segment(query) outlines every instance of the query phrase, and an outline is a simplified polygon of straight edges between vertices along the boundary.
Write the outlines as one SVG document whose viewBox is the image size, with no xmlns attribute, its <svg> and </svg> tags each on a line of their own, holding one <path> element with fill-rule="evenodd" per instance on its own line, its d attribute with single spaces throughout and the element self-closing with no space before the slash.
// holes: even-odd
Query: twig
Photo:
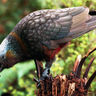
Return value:
<svg viewBox="0 0 96 96">
<path fill-rule="evenodd" d="M 89 52 L 83 57 L 78 65 L 77 73 L 76 73 L 79 78 L 80 78 L 82 66 L 84 63 L 87 57 L 96 50 L 96 47 L 94 48 L 90 51 L 89 49 Z"/>
<path fill-rule="evenodd" d="M 77 74 L 79 64 L 80 64 L 81 59 L 81 55 L 78 55 L 78 56 L 74 64 L 73 71 L 73 73 L 74 71 L 77 76 L 76 72 Z"/>
<path fill-rule="evenodd" d="M 89 70 L 95 58 L 92 58 L 89 64 L 88 63 L 88 67 L 87 67 L 83 76 L 83 78 L 87 78 Z"/>
<path fill-rule="evenodd" d="M 38 83 L 38 81 L 34 76 L 33 80 L 37 83 Z"/>
<path fill-rule="evenodd" d="M 85 90 L 86 88 L 88 90 L 89 87 L 93 80 L 96 76 L 96 70 L 92 75 L 87 82 L 85 86 Z"/>
<path fill-rule="evenodd" d="M 77 69 L 76 74 L 78 77 L 79 78 L 80 78 L 82 66 L 83 65 L 86 58 L 87 57 L 83 57 L 78 65 Z"/>
</svg>

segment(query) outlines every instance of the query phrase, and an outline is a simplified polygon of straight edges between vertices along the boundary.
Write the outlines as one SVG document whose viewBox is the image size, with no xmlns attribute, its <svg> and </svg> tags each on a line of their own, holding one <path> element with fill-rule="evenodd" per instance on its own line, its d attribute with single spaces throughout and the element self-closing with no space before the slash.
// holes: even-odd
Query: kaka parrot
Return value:
<svg viewBox="0 0 96 96">
<path fill-rule="evenodd" d="M 73 39 L 78 37 L 96 28 L 96 16 L 93 16 L 89 14 L 89 9 L 86 7 L 84 7 L 80 6 L 82 7 L 77 7 L 61 9 L 48 9 L 36 11 L 31 13 L 26 16 L 21 20 L 20 21 L 9 34 L 2 42 L 0 45 L 0 64 L 1 70 L 12 66 L 17 63 L 20 62 L 32 59 L 35 60 L 41 61 L 45 61 L 46 62 L 45 69 L 42 75 L 42 77 L 46 77 L 47 76 L 53 61 L 55 56 L 64 46 L 67 43 Z"/>
</svg>

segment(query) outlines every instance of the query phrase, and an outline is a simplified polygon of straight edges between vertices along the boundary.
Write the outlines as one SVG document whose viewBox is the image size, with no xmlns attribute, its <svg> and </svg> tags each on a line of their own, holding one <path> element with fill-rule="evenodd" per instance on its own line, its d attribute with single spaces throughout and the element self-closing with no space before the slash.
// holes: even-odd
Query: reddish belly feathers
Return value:
<svg viewBox="0 0 96 96">
<path fill-rule="evenodd" d="M 44 50 L 44 54 L 48 57 L 49 61 L 50 59 L 54 59 L 55 55 L 67 44 L 63 44 L 61 45 L 56 49 L 51 50 L 53 49 L 49 49 L 45 46 L 43 46 Z"/>
</svg>

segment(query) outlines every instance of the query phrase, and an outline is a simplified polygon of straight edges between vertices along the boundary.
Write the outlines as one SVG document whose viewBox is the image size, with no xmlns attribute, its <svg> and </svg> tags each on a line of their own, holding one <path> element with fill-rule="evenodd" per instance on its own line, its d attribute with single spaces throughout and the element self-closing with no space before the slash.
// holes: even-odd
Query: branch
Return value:
<svg viewBox="0 0 96 96">
<path fill-rule="evenodd" d="M 83 78 L 87 78 L 89 70 L 95 58 L 92 58 L 89 64 L 88 63 L 88 67 L 87 67 L 83 76 Z"/>
<path fill-rule="evenodd" d="M 80 63 L 81 59 L 81 55 L 78 55 L 78 56 L 74 64 L 73 71 L 74 72 L 75 72 L 76 77 L 77 75 L 78 67 Z"/>
<path fill-rule="evenodd" d="M 83 57 L 78 65 L 76 73 L 76 75 L 80 78 L 82 66 L 89 55 L 95 51 L 96 49 L 96 47 L 91 50 L 89 50 L 89 52 Z"/>
<path fill-rule="evenodd" d="M 90 85 L 95 77 L 96 77 L 96 70 L 92 75 L 87 82 L 85 86 L 85 89 L 89 90 L 87 89 L 91 86 Z"/>
</svg>

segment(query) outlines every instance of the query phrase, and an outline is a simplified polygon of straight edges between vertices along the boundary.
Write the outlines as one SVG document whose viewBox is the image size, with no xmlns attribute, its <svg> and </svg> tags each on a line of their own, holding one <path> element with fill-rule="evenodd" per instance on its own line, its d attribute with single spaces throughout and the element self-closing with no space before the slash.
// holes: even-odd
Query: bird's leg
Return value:
<svg viewBox="0 0 96 96">
<path fill-rule="evenodd" d="M 50 69 L 51 66 L 54 60 L 55 59 L 48 61 L 47 60 L 44 71 L 43 68 L 42 63 L 36 60 L 35 59 L 35 63 L 37 71 L 37 77 L 40 79 L 36 80 L 35 78 L 35 80 L 37 83 L 37 87 L 40 87 L 40 81 L 44 80 L 44 79 L 49 77 Z"/>
<path fill-rule="evenodd" d="M 42 74 L 43 79 L 44 78 L 49 77 L 50 69 L 55 58 L 51 60 L 46 62 L 45 68 L 43 73 Z"/>
<path fill-rule="evenodd" d="M 37 87 L 40 87 L 40 81 L 43 80 L 42 75 L 43 69 L 43 65 L 40 61 L 36 60 L 34 60 L 35 62 L 37 73 L 38 80 L 35 78 L 34 77 L 34 81 L 37 82 Z"/>
<path fill-rule="evenodd" d="M 50 68 L 52 65 L 53 60 L 49 60 L 51 61 L 47 61 L 45 67 L 45 68 L 41 76 L 38 81 L 38 87 L 40 87 L 40 81 L 45 80 L 47 78 L 49 78 Z"/>
<path fill-rule="evenodd" d="M 39 79 L 42 75 L 42 73 L 44 69 L 43 70 L 43 65 L 40 61 L 36 60 L 35 59 L 35 63 L 37 72 L 37 76 Z"/>
</svg>

